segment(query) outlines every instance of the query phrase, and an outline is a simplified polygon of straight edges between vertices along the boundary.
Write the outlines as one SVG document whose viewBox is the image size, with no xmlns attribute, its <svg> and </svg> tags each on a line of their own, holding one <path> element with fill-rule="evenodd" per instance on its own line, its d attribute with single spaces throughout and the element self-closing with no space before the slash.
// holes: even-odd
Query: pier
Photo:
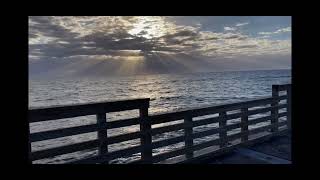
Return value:
<svg viewBox="0 0 320 180">
<path fill-rule="evenodd" d="M 37 160 L 48 158 L 75 152 L 79 152 L 94 149 L 98 151 L 97 155 L 73 161 L 67 163 L 76 164 L 109 164 L 111 160 L 132 155 L 141 152 L 141 158 L 128 163 L 137 164 L 171 164 L 196 163 L 219 164 L 291 164 L 291 159 L 290 155 L 291 149 L 291 84 L 272 85 L 272 94 L 267 97 L 246 101 L 220 105 L 195 108 L 150 115 L 148 111 L 151 99 L 137 99 L 109 102 L 104 102 L 42 108 L 29 108 L 29 124 L 38 122 L 51 121 L 58 121 L 62 119 L 91 115 L 96 115 L 96 123 L 92 124 L 31 133 L 29 132 L 29 160 L 31 164 Z M 35 142 L 82 134 L 91 132 L 97 132 L 97 139 L 36 151 L 31 150 L 31 144 Z M 107 122 L 108 113 L 124 111 L 139 110 L 139 117 L 125 119 Z M 107 135 L 108 130 L 139 124 L 140 131 L 112 136 Z M 140 139 L 140 145 L 110 152 L 107 146 L 135 139 Z M 183 142 L 183 147 L 159 154 L 153 154 L 154 149 Z M 153 137 L 163 133 L 174 132 L 183 129 L 183 135 L 155 141 Z M 211 124 L 216 124 L 216 126 L 202 131 L 195 131 L 194 128 Z M 218 138 L 209 138 L 206 142 L 195 143 L 197 139 L 214 136 Z M 159 125 L 179 120 L 183 122 L 163 126 Z M 265 124 L 258 127 L 253 126 L 259 123 Z"/>
</svg>

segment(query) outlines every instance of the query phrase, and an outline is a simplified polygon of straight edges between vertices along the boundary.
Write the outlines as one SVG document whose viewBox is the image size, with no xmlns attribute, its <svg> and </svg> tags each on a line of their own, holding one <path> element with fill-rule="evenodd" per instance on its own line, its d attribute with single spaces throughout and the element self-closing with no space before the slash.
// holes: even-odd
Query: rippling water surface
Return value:
<svg viewBox="0 0 320 180">
<path fill-rule="evenodd" d="M 271 88 L 272 84 L 291 83 L 291 71 L 287 70 L 273 70 L 271 71 L 254 71 L 232 72 L 201 73 L 173 75 L 155 75 L 123 77 L 109 77 L 98 79 L 67 79 L 45 80 L 29 80 L 29 107 L 71 104 L 101 101 L 109 101 L 136 98 L 151 98 L 149 114 L 159 113 L 186 108 L 221 104 L 240 101 L 267 96 L 271 96 Z M 37 132 L 52 129 L 95 123 L 95 116 L 86 116 L 82 117 L 65 119 L 58 121 L 49 121 L 45 123 L 33 123 L 30 128 L 32 132 Z M 67 144 L 96 139 L 97 133 L 88 133 L 86 134 L 33 143 L 32 148 L 33 151 L 59 146 Z M 36 163 L 61 163 L 97 154 L 96 149 L 84 152 L 79 152 L 48 159 L 36 161 Z M 121 113 L 113 113 L 107 114 L 108 121 L 112 121 L 132 117 L 138 117 L 138 111 L 134 110 Z M 110 151 L 121 149 L 140 144 L 139 139 L 111 145 L 109 145 Z M 139 130 L 139 126 L 132 126 L 128 128 L 120 128 L 108 131 L 108 136 L 137 131 Z M 166 133 L 153 137 L 153 140 L 159 140 L 164 138 L 173 137 L 181 135 L 184 131 L 178 131 L 174 133 Z M 139 158 L 140 154 L 136 154 L 132 156 L 113 160 L 114 163 L 124 163 Z M 178 144 L 154 150 L 154 154 L 161 153 L 179 147 L 184 144 Z M 210 126 L 205 126 L 198 129 L 213 128 Z M 207 140 L 204 138 L 198 142 Z"/>
</svg>

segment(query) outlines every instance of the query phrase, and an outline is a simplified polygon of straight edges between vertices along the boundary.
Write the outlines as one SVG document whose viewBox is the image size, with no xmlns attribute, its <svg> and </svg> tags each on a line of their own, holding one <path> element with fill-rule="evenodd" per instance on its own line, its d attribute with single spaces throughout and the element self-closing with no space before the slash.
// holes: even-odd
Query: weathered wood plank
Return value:
<svg viewBox="0 0 320 180">
<path fill-rule="evenodd" d="M 287 117 L 288 123 L 288 127 L 291 131 L 292 115 L 292 90 L 291 85 L 290 85 L 287 90 L 287 94 L 288 98 L 287 102 L 288 106 L 287 111 L 288 112 Z"/>
<path fill-rule="evenodd" d="M 186 114 L 185 118 L 184 119 L 184 123 L 185 127 L 184 131 L 185 137 L 185 146 L 186 148 L 194 146 L 193 145 L 193 133 L 192 120 L 192 116 L 190 114 Z M 186 155 L 187 158 L 192 158 L 193 156 L 193 152 L 187 152 Z"/>
<path fill-rule="evenodd" d="M 155 128 L 151 129 L 151 134 L 154 135 L 161 134 L 167 132 L 175 131 L 183 129 L 187 126 L 186 125 L 185 123 L 178 123 L 180 124 L 175 124 L 162 127 Z"/>
<path fill-rule="evenodd" d="M 281 109 L 283 109 L 288 107 L 288 104 L 279 104 L 278 107 L 279 111 Z"/>
<path fill-rule="evenodd" d="M 279 124 L 277 123 L 273 124 L 272 124 L 256 128 L 249 130 L 249 135 L 254 134 L 261 132 L 266 131 L 269 129 L 271 129 Z"/>
<path fill-rule="evenodd" d="M 281 121 L 283 122 L 279 122 L 278 125 L 280 127 L 286 125 L 288 125 L 288 121 Z"/>
<path fill-rule="evenodd" d="M 290 85 L 292 84 L 282 84 L 280 85 L 273 85 L 274 87 L 278 89 L 278 91 L 285 91 L 292 86 Z"/>
<path fill-rule="evenodd" d="M 210 124 L 219 122 L 221 119 L 222 118 L 218 116 L 218 117 L 207 118 L 202 120 L 198 120 L 193 122 L 193 127 L 194 127 Z M 229 120 L 238 118 L 242 116 L 242 115 L 241 111 L 240 113 L 228 114 L 224 117 L 226 119 L 224 120 Z"/>
<path fill-rule="evenodd" d="M 90 140 L 92 141 L 88 141 L 75 144 L 58 147 L 48 149 L 37 151 L 31 153 L 31 157 L 32 161 L 45 158 L 52 157 L 59 155 L 75 152 L 85 150 L 87 150 L 98 147 L 100 143 L 100 141 L 98 140 Z"/>
<path fill-rule="evenodd" d="M 268 121 L 272 119 L 273 118 L 275 118 L 271 115 L 263 117 L 253 119 L 248 121 L 248 125 L 256 124 L 259 123 Z"/>
<path fill-rule="evenodd" d="M 108 122 L 108 127 L 106 128 L 110 129 L 119 128 L 128 126 L 137 125 L 140 123 L 140 118 L 138 117 L 136 118 L 131 118 L 127 119 L 119 120 Z"/>
<path fill-rule="evenodd" d="M 183 142 L 185 140 L 185 136 L 180 136 L 172 138 L 171 138 L 158 141 L 154 142 L 152 142 L 152 149 L 155 149 L 161 147 L 170 145 L 175 144 L 181 142 Z"/>
<path fill-rule="evenodd" d="M 219 122 L 219 129 L 221 129 L 220 134 L 219 132 L 219 137 L 221 140 L 221 142 L 220 147 L 224 147 L 227 146 L 227 142 L 228 144 L 226 137 L 227 139 L 227 132 L 225 128 L 226 124 L 226 118 L 225 120 L 226 114 L 226 112 L 220 112 L 219 115 L 221 118 L 221 120 Z"/>
<path fill-rule="evenodd" d="M 262 108 L 251 110 L 250 109 L 247 113 L 248 115 L 252 115 L 264 113 L 272 111 L 273 109 L 277 109 L 278 107 L 271 106 L 271 107 Z"/>
<path fill-rule="evenodd" d="M 122 142 L 131 140 L 141 138 L 143 134 L 142 132 L 138 131 L 139 132 L 134 132 L 130 133 L 122 134 L 114 136 L 108 137 L 107 142 L 107 144 L 113 144 Z"/>
<path fill-rule="evenodd" d="M 131 147 L 124 149 L 122 149 L 117 151 L 109 152 L 109 153 L 96 156 L 74 161 L 70 162 L 70 164 L 87 164 L 98 163 L 96 164 L 107 162 L 113 159 L 120 158 L 118 157 L 128 156 L 137 153 L 141 152 L 143 150 L 143 146 L 139 146 L 141 145 L 137 146 Z"/>
<path fill-rule="evenodd" d="M 232 103 L 221 105 L 214 106 L 202 108 L 194 109 L 192 113 L 193 117 L 206 115 L 211 114 L 219 113 L 219 112 L 236 110 L 242 108 L 248 108 L 257 106 L 262 105 L 264 105 L 272 103 L 272 98 L 268 97 L 266 98 L 261 98 L 253 100 L 246 101 L 240 102 Z"/>
<path fill-rule="evenodd" d="M 186 147 L 181 148 L 168 152 L 153 156 L 153 161 L 151 162 L 156 163 L 165 160 L 169 158 L 175 157 L 181 155 L 186 154 L 187 152 L 199 150 L 201 149 L 215 145 L 218 145 L 220 143 L 220 139 L 215 139 L 213 140 L 199 144 L 195 145 L 191 147 L 186 148 Z"/>
<path fill-rule="evenodd" d="M 288 116 L 288 112 L 283 112 L 278 114 L 278 118 Z"/>
<path fill-rule="evenodd" d="M 257 128 L 251 129 L 249 129 L 246 131 L 241 132 L 228 135 L 228 139 L 231 140 L 233 140 L 243 136 L 248 136 L 248 138 L 252 136 L 249 135 L 257 136 L 255 135 L 260 135 L 265 136 L 263 135 L 269 134 L 272 132 L 268 131 L 269 129 L 275 126 L 275 124 L 271 124 L 271 125 L 262 126 Z M 262 132 L 264 133 L 261 133 Z"/>
<path fill-rule="evenodd" d="M 208 118 L 195 121 L 192 122 L 192 126 L 194 127 L 203 126 L 201 125 L 206 125 L 219 122 L 221 118 L 219 117 L 211 117 L 213 118 Z"/>
<path fill-rule="evenodd" d="M 30 134 L 30 141 L 33 142 L 52 139 L 57 138 L 85 133 L 88 133 L 98 131 L 98 130 L 107 128 L 108 129 L 117 128 L 126 126 L 135 125 L 139 123 L 139 118 L 132 118 L 130 119 L 120 120 L 109 122 L 108 121 L 108 126 L 104 125 L 100 125 L 94 124 L 68 128 L 54 130 L 41 132 Z M 152 135 L 158 134 L 160 133 L 169 132 L 175 130 L 179 130 L 184 128 L 184 124 L 180 123 L 180 124 L 173 125 L 157 128 L 152 129 Z M 193 127 L 195 127 L 212 123 L 216 123 L 222 118 L 218 117 L 213 117 L 215 118 L 208 118 L 203 120 L 193 121 Z M 226 119 L 232 119 L 239 116 L 240 118 L 240 113 L 235 113 L 238 115 L 234 116 L 235 114 L 228 115 L 227 114 Z M 285 116 L 287 114 L 285 113 L 281 113 L 280 112 L 279 117 Z M 279 108 L 284 107 L 286 107 L 286 105 L 280 105 Z M 254 120 L 250 120 L 251 123 Z"/>
<path fill-rule="evenodd" d="M 239 113 L 227 114 L 226 113 L 225 120 L 229 120 L 239 118 L 243 115 L 242 114 L 240 111 Z"/>
<path fill-rule="evenodd" d="M 52 120 L 56 120 L 65 118 L 69 118 L 81 116 L 92 115 L 103 113 L 122 111 L 143 108 L 148 108 L 150 99 L 146 98 L 147 99 L 139 99 L 119 101 L 109 102 L 92 103 L 72 105 L 57 106 L 44 108 L 29 108 L 29 113 L 28 115 L 29 123 L 43 121 Z"/>
<path fill-rule="evenodd" d="M 100 129 L 97 133 L 97 137 L 100 143 L 99 142 L 98 153 L 99 155 L 104 154 L 108 152 L 107 135 L 107 128 L 103 129 Z M 96 114 L 97 120 L 97 125 L 100 126 L 107 126 L 106 113 Z"/>
<path fill-rule="evenodd" d="M 86 125 L 73 127 L 60 129 L 47 131 L 39 132 L 30 134 L 30 141 L 33 142 L 41 141 L 46 140 L 52 139 L 69 136 L 86 133 L 94 132 L 107 127 L 105 123 L 105 125 L 89 124 L 91 125 Z"/>
<path fill-rule="evenodd" d="M 166 113 L 153 115 L 149 116 L 151 123 L 152 124 L 156 124 L 168 122 L 183 119 L 185 114 L 188 113 L 192 114 L 193 117 L 201 116 L 218 113 L 220 112 L 227 111 L 235 110 L 243 107 L 247 107 L 247 108 L 256 106 L 260 105 L 264 105 L 272 103 L 273 98 L 271 97 L 267 97 L 269 98 L 262 98 L 248 101 L 240 102 L 233 103 L 215 106 L 197 108 L 180 111 Z M 236 118 L 241 116 L 241 113 L 230 114 L 229 118 Z"/>
<path fill-rule="evenodd" d="M 284 104 L 274 107 L 258 108 L 260 109 L 251 110 L 245 113 L 247 114 L 246 116 L 258 114 L 268 112 L 272 110 L 273 109 L 280 108 L 284 108 L 288 106 L 285 104 Z M 221 117 L 212 117 L 214 118 L 209 118 L 202 120 L 194 121 L 193 123 L 193 127 L 195 127 L 219 122 L 221 119 Z M 238 113 L 230 114 L 229 114 L 225 116 L 225 120 L 229 120 L 238 118 L 243 116 L 243 112 Z"/>
<path fill-rule="evenodd" d="M 271 105 L 272 107 L 279 106 L 279 90 L 280 86 L 276 85 L 272 85 L 272 95 L 273 99 L 274 99 L 272 104 Z M 271 115 L 275 118 L 271 119 L 271 124 L 277 124 L 279 122 L 279 118 L 278 116 L 279 110 L 278 108 L 274 108 L 273 110 L 272 108 Z M 274 132 L 278 131 L 278 127 L 276 126 L 272 126 L 274 127 L 270 130 L 273 132 Z"/>
<path fill-rule="evenodd" d="M 152 163 L 156 163 L 160 161 L 166 160 L 166 159 L 174 157 L 185 154 L 187 152 L 185 147 L 184 147 L 182 148 L 181 148 L 167 152 L 156 155 L 154 155 L 152 159 Z"/>
<path fill-rule="evenodd" d="M 285 100 L 289 97 L 286 95 L 282 95 L 284 96 L 279 96 L 278 100 L 279 98 L 279 101 L 284 100 Z"/>
<path fill-rule="evenodd" d="M 225 128 L 226 131 L 230 131 L 235 129 L 240 128 L 242 127 L 242 123 L 236 123 L 234 124 L 226 125 Z"/>
<path fill-rule="evenodd" d="M 26 127 L 28 128 L 24 129 L 27 131 L 24 133 L 28 134 L 27 138 L 28 152 L 27 152 L 28 154 L 27 157 L 28 155 L 27 160 L 29 165 L 33 164 L 32 163 L 31 155 L 32 149 L 31 145 L 30 132 L 30 126 L 28 122 L 24 122 L 26 123 Z"/>
<path fill-rule="evenodd" d="M 171 112 L 163 114 L 151 115 L 148 117 L 150 119 L 150 123 L 153 125 L 155 124 L 159 124 L 173 121 L 182 120 L 183 120 L 184 117 L 186 113 L 190 112 L 188 111 L 180 111 L 178 112 Z"/>
<path fill-rule="evenodd" d="M 230 141 L 232 141 L 239 138 L 243 138 L 244 136 L 247 137 L 248 135 L 247 131 L 242 131 L 244 132 L 240 132 L 232 134 L 227 136 L 227 140 Z M 243 141 L 241 142 L 246 142 L 244 141 Z"/>
<path fill-rule="evenodd" d="M 141 155 L 141 159 L 147 163 L 151 163 L 152 161 L 152 150 L 151 146 L 152 140 L 151 128 L 151 124 L 150 119 L 146 118 L 148 117 L 148 108 L 141 108 L 139 112 L 140 114 L 141 121 L 140 122 L 140 131 L 143 132 L 143 135 L 142 135 L 140 140 L 141 144 L 144 148 L 142 150 Z"/>
<path fill-rule="evenodd" d="M 110 160 L 126 156 L 129 156 L 143 151 L 144 147 L 145 146 L 138 145 L 136 146 L 131 147 L 124 149 L 122 149 L 117 151 L 111 152 L 107 154 L 106 159 L 99 160 L 99 161 L 104 163 L 108 160 Z"/>
<path fill-rule="evenodd" d="M 199 150 L 212 146 L 221 144 L 221 140 L 222 139 L 219 138 L 215 139 L 205 142 L 195 145 L 192 147 L 186 150 L 189 151 L 195 151 Z"/>
<path fill-rule="evenodd" d="M 242 146 L 250 146 L 256 143 L 262 142 L 271 138 L 275 136 L 280 135 L 287 133 L 287 132 L 288 131 L 284 130 L 283 131 L 279 131 L 271 134 L 272 133 L 262 136 L 258 136 L 254 138 L 244 142 L 237 144 L 218 149 L 209 153 L 204 154 L 178 162 L 179 163 L 183 164 L 185 163 L 200 162 L 205 159 L 210 159 L 213 157 L 217 156 L 235 149 Z M 220 139 L 214 139 L 214 140 L 196 145 L 188 149 L 184 148 L 172 151 L 155 156 L 153 157 L 156 157 L 154 161 L 154 163 L 155 163 L 174 157 L 181 155 L 188 151 L 194 151 L 203 149 L 212 146 L 217 145 L 220 143 Z M 244 134 L 242 132 L 231 135 L 228 136 L 228 140 L 233 140 L 239 138 L 240 136 Z"/>
<path fill-rule="evenodd" d="M 218 128 L 214 128 L 209 130 L 198 132 L 193 134 L 192 137 L 194 139 L 201 138 L 207 136 L 208 136 L 219 133 L 223 131 L 224 131 L 224 129 Z"/>
<path fill-rule="evenodd" d="M 73 127 L 46 131 L 34 133 L 30 134 L 30 141 L 33 142 L 41 141 L 46 140 L 52 139 L 69 136 L 87 133 L 98 131 L 104 129 L 110 129 L 128 126 L 132 125 L 136 125 L 140 122 L 139 118 L 132 118 L 130 119 L 120 120 L 109 122 L 108 121 L 108 125 L 106 124 L 98 124 L 100 125 L 95 124 L 85 125 Z"/>
<path fill-rule="evenodd" d="M 248 130 L 248 121 L 249 123 L 248 116 L 248 108 L 241 108 L 241 114 L 242 112 L 241 121 L 241 132 L 249 131 Z M 248 136 L 244 135 L 243 137 L 242 135 L 241 141 L 243 142 L 248 140 Z"/>
</svg>

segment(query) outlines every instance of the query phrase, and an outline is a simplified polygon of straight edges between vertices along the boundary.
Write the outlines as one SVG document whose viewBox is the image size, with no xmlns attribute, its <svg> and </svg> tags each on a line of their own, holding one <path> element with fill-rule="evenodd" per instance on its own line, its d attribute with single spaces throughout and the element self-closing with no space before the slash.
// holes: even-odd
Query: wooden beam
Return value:
<svg viewBox="0 0 320 180">
<path fill-rule="evenodd" d="M 167 146 L 173 144 L 180 143 L 178 142 L 183 142 L 185 140 L 185 136 L 183 135 L 184 136 L 180 136 L 172 138 L 162 140 L 154 142 L 152 142 L 152 149 L 155 149 L 160 147 Z"/>
<path fill-rule="evenodd" d="M 221 148 L 227 146 L 227 130 L 225 129 L 226 123 L 226 118 L 225 120 L 226 114 L 226 112 L 220 112 L 219 115 L 221 118 L 221 120 L 219 122 L 219 127 L 221 130 L 219 134 L 219 138 L 221 139 L 221 143 L 220 146 Z"/>
<path fill-rule="evenodd" d="M 185 147 L 188 148 L 193 146 L 193 137 L 192 139 L 193 131 L 192 122 L 192 118 L 191 114 L 189 114 L 187 113 L 184 119 L 185 129 L 184 128 L 185 140 Z M 193 151 L 189 152 L 186 153 L 186 158 L 192 158 L 193 156 Z"/>
<path fill-rule="evenodd" d="M 273 104 L 272 102 L 271 107 L 275 107 L 279 105 L 279 90 L 280 86 L 278 85 L 272 85 L 272 90 Z M 279 113 L 279 109 L 277 108 L 273 108 L 271 112 L 271 116 L 275 117 L 272 119 L 271 120 L 271 124 L 277 124 L 279 120 L 278 113 Z M 276 132 L 278 129 L 278 127 L 274 126 L 271 130 L 271 132 Z"/>
<path fill-rule="evenodd" d="M 81 116 L 92 115 L 103 113 L 122 111 L 143 108 L 149 108 L 149 98 L 145 99 L 140 99 L 106 102 L 92 103 L 72 105 L 59 106 L 55 106 L 43 108 L 29 108 L 29 123 L 50 120 L 56 120 L 65 118 L 69 118 Z"/>
<path fill-rule="evenodd" d="M 90 140 L 92 141 L 87 141 L 79 143 L 52 148 L 43 150 L 37 151 L 31 153 L 31 157 L 32 161 L 45 158 L 52 157 L 59 155 L 61 155 L 78 151 L 87 150 L 89 150 L 98 147 L 100 143 L 99 140 Z"/>
<path fill-rule="evenodd" d="M 97 137 L 99 141 L 98 154 L 100 155 L 108 153 L 107 132 L 107 128 L 106 128 L 99 130 L 97 134 Z M 106 114 L 104 113 L 103 113 L 95 115 L 97 116 L 97 125 L 100 126 L 105 126 L 107 125 Z"/>
<path fill-rule="evenodd" d="M 288 126 L 289 130 L 291 130 L 292 116 L 292 90 L 291 85 L 290 85 L 287 91 L 287 97 L 288 95 L 287 104 L 288 104 L 287 111 L 288 114 L 287 115 Z"/>
<path fill-rule="evenodd" d="M 242 115 L 241 118 L 241 132 L 248 131 L 248 121 L 249 123 L 248 116 L 248 108 L 241 108 Z M 248 140 L 248 135 L 244 135 L 243 137 L 242 135 L 241 141 L 243 142 Z"/>
<path fill-rule="evenodd" d="M 148 108 L 141 108 L 140 111 L 140 130 L 143 134 L 141 138 L 141 146 L 143 146 L 144 147 L 141 153 L 141 158 L 145 163 L 150 164 L 152 163 L 152 148 L 151 146 L 152 142 L 151 127 L 151 123 L 149 119 L 147 118 L 148 116 Z"/>
</svg>

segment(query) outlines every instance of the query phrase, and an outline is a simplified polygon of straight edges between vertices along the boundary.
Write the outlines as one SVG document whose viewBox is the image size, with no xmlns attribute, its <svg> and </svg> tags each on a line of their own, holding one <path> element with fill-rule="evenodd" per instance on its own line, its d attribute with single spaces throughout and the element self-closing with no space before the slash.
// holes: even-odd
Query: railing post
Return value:
<svg viewBox="0 0 320 180">
<path fill-rule="evenodd" d="M 287 94 L 287 112 L 288 116 L 287 114 L 288 129 L 291 130 L 291 125 L 292 119 L 291 121 L 292 112 L 292 108 L 291 110 L 292 106 L 292 101 L 291 103 L 292 96 L 292 92 L 291 85 L 288 85 Z"/>
<path fill-rule="evenodd" d="M 151 124 L 149 120 L 148 119 L 148 106 L 144 108 L 142 108 L 139 110 L 140 114 L 140 131 L 142 132 L 141 141 L 141 145 L 143 148 L 142 152 L 141 153 L 141 158 L 144 162 L 145 163 L 152 164 L 152 149 L 151 145 L 152 141 L 151 128 Z"/>
<path fill-rule="evenodd" d="M 279 112 L 279 108 L 275 106 L 278 106 L 279 104 L 279 85 L 272 85 L 272 91 L 273 103 L 271 105 L 272 107 L 276 107 L 271 110 L 271 116 L 273 116 L 273 118 L 271 118 L 271 124 L 277 124 L 279 122 L 279 118 L 278 116 Z M 277 125 L 271 128 L 271 132 L 275 132 L 278 131 L 278 127 Z"/>
<path fill-rule="evenodd" d="M 242 134 L 241 141 L 244 142 L 248 140 L 248 121 L 249 123 L 248 118 L 248 108 L 241 108 L 241 132 L 245 134 Z"/>
<path fill-rule="evenodd" d="M 32 164 L 31 155 L 32 149 L 31 148 L 30 133 L 30 124 L 29 123 L 27 124 L 28 128 L 27 126 L 28 130 L 27 128 L 28 134 L 27 136 L 28 140 L 28 164 Z"/>
<path fill-rule="evenodd" d="M 227 132 L 225 128 L 226 124 L 226 112 L 220 112 L 219 114 L 219 118 L 220 116 L 221 118 L 219 122 L 219 127 L 221 130 L 219 134 L 219 138 L 221 139 L 220 148 L 225 147 L 226 147 L 228 142 L 227 141 Z"/>
<path fill-rule="evenodd" d="M 98 149 L 98 155 L 102 155 L 108 153 L 108 149 L 107 136 L 107 128 L 99 130 L 98 131 L 98 139 L 100 143 Z M 107 122 L 106 117 L 106 113 L 101 113 L 96 115 L 97 119 L 97 122 L 98 126 L 105 126 Z"/>
<path fill-rule="evenodd" d="M 184 129 L 185 139 L 185 147 L 188 148 L 193 146 L 193 140 L 192 136 L 193 132 L 192 122 L 192 118 L 191 114 L 187 113 L 187 114 L 184 119 L 184 123 L 185 127 Z M 193 151 L 187 151 L 186 156 L 186 158 L 192 158 L 194 154 Z"/>
</svg>

